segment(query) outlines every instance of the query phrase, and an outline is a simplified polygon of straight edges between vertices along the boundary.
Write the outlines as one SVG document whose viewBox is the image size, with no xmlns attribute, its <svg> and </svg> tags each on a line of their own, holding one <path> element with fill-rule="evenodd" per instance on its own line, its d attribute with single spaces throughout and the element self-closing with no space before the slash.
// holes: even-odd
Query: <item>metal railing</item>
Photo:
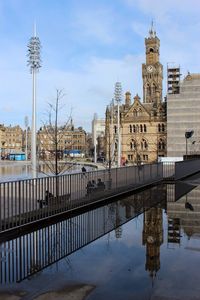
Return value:
<svg viewBox="0 0 200 300">
<path fill-rule="evenodd" d="M 150 193 L 145 191 L 130 196 L 123 200 L 111 203 L 107 205 L 94 209 L 52 225 L 40 229 L 1 243 L 0 252 L 0 282 L 2 285 L 20 281 L 35 273 L 40 271 L 48 266 L 72 253 L 111 231 L 115 228 L 115 234 L 116 238 L 120 237 L 123 233 L 120 226 L 134 218 L 158 203 L 165 203 L 166 197 L 166 190 L 162 185 L 152 187 Z"/>
<path fill-rule="evenodd" d="M 163 179 L 169 179 L 167 180 L 174 179 L 175 173 L 175 162 L 163 162 Z"/>
<path fill-rule="evenodd" d="M 132 166 L 119 168 L 108 170 L 99 170 L 85 173 L 71 174 L 59 176 L 23 180 L 10 182 L 4 182 L 0 183 L 0 232 L 17 227 L 43 219 L 72 209 L 78 207 L 116 195 L 143 185 L 150 184 L 163 179 L 163 170 L 162 163 L 158 164 L 150 164 L 138 166 Z M 96 181 L 97 185 L 90 188 L 88 182 Z M 47 191 L 53 195 L 46 199 L 44 194 Z M 98 184 L 100 180 L 101 184 Z"/>
</svg>

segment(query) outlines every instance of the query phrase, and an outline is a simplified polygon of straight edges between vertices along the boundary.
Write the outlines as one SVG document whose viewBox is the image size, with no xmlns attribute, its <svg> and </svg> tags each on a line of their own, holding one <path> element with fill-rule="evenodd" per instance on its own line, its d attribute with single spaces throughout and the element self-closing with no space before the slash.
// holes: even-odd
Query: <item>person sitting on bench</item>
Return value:
<svg viewBox="0 0 200 300">
<path fill-rule="evenodd" d="M 48 205 L 49 204 L 49 200 L 54 198 L 53 194 L 51 193 L 47 190 L 46 189 L 45 196 L 45 205 Z"/>
<path fill-rule="evenodd" d="M 99 190 L 104 190 L 105 188 L 105 186 L 104 181 L 103 183 L 99 177 L 97 185 L 98 189 Z"/>
</svg>

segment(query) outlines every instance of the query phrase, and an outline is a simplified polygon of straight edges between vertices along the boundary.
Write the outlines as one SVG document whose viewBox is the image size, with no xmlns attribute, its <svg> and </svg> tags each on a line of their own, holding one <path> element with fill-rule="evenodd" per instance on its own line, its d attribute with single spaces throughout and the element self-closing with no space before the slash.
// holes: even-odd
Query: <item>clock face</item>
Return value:
<svg viewBox="0 0 200 300">
<path fill-rule="evenodd" d="M 153 72 L 153 68 L 154 69 L 152 65 L 150 65 L 147 67 L 147 71 L 150 73 Z"/>
</svg>

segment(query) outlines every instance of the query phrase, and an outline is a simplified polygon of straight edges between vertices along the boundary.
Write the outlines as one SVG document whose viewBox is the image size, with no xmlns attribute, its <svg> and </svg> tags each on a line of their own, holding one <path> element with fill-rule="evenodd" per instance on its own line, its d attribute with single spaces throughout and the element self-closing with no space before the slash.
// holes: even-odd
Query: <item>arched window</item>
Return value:
<svg viewBox="0 0 200 300">
<path fill-rule="evenodd" d="M 165 130 L 165 126 L 166 125 L 162 124 L 162 129 L 163 133 Z"/>
<path fill-rule="evenodd" d="M 162 125 L 158 124 L 158 132 L 161 132 L 161 126 Z"/>
<path fill-rule="evenodd" d="M 154 83 L 152 86 L 152 93 L 155 94 L 156 90 L 156 85 Z"/>
<path fill-rule="evenodd" d="M 136 127 L 137 126 L 133 125 L 133 130 L 134 134 L 136 131 Z"/>
<path fill-rule="evenodd" d="M 117 150 L 118 146 L 116 142 L 115 145 L 115 150 Z"/>
<path fill-rule="evenodd" d="M 114 132 L 116 135 L 117 131 L 117 126 L 115 124 L 114 128 Z"/>
<path fill-rule="evenodd" d="M 151 88 L 149 84 L 148 84 L 146 88 L 147 94 L 147 96 L 151 96 Z"/>
<path fill-rule="evenodd" d="M 132 139 L 130 142 L 130 150 L 134 150 L 136 148 L 136 144 L 134 140 Z"/>
<path fill-rule="evenodd" d="M 144 132 L 147 132 L 147 128 L 145 123 L 144 126 Z"/>
<path fill-rule="evenodd" d="M 138 116 L 141 116 L 142 114 L 142 110 L 140 108 L 137 113 Z"/>
<path fill-rule="evenodd" d="M 132 125 L 129 125 L 129 132 L 132 133 Z"/>
<path fill-rule="evenodd" d="M 152 49 L 151 47 L 149 50 L 150 53 L 153 53 L 154 51 L 153 47 Z"/>
<path fill-rule="evenodd" d="M 141 144 L 141 149 L 143 150 L 147 150 L 148 149 L 148 145 L 146 140 L 144 139 L 142 139 Z"/>
<path fill-rule="evenodd" d="M 141 123 L 140 128 L 140 132 L 143 132 L 143 125 Z"/>
<path fill-rule="evenodd" d="M 161 140 L 160 138 L 158 145 L 159 150 L 165 150 L 165 143 L 162 138 Z"/>
</svg>

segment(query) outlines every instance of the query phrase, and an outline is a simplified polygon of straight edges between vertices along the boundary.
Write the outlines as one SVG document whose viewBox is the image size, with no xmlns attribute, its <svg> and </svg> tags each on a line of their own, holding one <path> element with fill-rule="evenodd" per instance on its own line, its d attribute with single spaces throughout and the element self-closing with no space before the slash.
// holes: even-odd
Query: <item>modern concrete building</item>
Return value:
<svg viewBox="0 0 200 300">
<path fill-rule="evenodd" d="M 167 99 L 167 157 L 181 157 L 186 154 L 191 155 L 196 155 L 200 154 L 200 74 L 189 74 L 180 82 L 180 92 L 177 94 L 168 94 Z M 185 131 L 194 131 L 192 137 L 187 139 L 185 137 Z"/>
<path fill-rule="evenodd" d="M 104 145 L 105 129 L 105 119 L 99 119 L 96 113 L 92 121 L 92 140 L 94 148 L 94 159 L 95 163 L 97 160 L 97 156 L 101 155 L 102 149 L 104 149 Z"/>
</svg>

